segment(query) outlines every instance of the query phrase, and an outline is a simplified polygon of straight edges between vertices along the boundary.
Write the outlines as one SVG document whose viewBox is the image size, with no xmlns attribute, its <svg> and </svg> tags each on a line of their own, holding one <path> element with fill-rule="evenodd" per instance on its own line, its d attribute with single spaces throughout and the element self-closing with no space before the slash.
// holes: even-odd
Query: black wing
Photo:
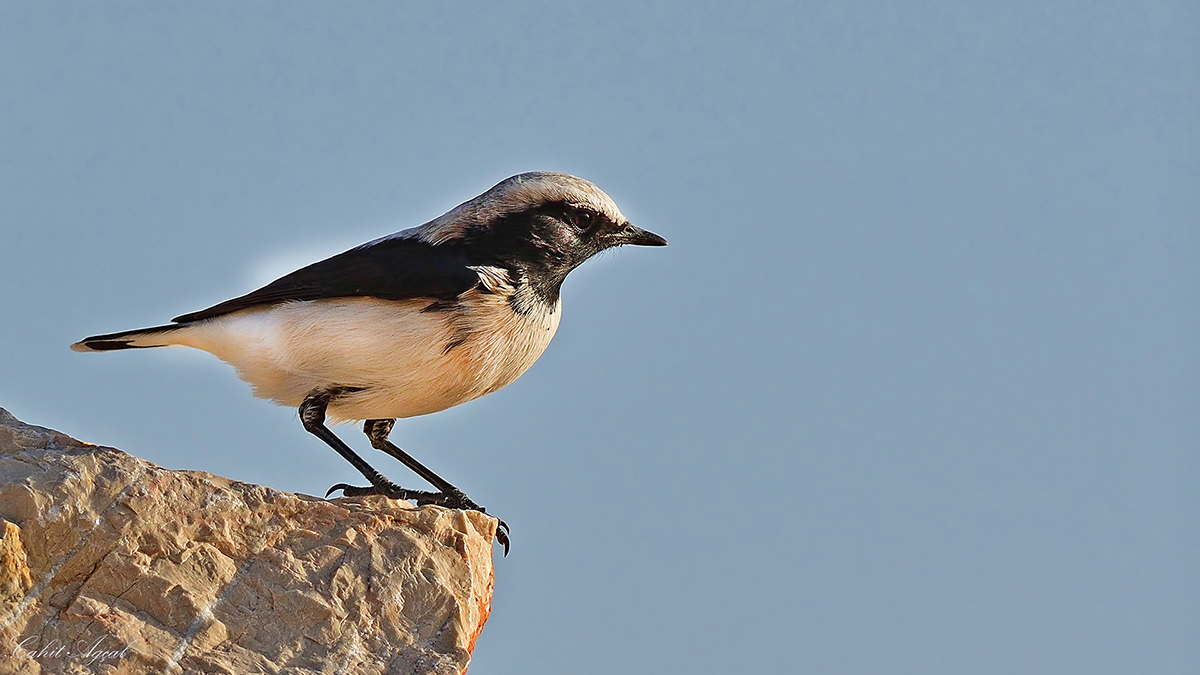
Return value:
<svg viewBox="0 0 1200 675">
<path fill-rule="evenodd" d="M 295 271 L 249 294 L 223 302 L 203 310 L 176 317 L 173 321 L 179 323 L 198 321 L 252 307 L 277 304 L 283 302 L 345 297 L 371 297 L 393 300 L 427 297 L 442 300 L 451 300 L 480 282 L 477 273 L 468 268 L 469 262 L 458 247 L 432 244 L 416 239 L 396 238 L 382 240 L 353 249 Z"/>
</svg>

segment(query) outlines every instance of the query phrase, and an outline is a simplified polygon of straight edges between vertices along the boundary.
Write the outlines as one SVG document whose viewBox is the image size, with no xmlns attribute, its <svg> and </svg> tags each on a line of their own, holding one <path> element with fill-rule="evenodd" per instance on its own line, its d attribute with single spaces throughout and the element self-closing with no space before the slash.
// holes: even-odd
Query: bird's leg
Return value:
<svg viewBox="0 0 1200 675">
<path fill-rule="evenodd" d="M 430 497 L 418 498 L 418 504 L 432 503 L 451 508 L 475 510 L 486 514 L 486 509 L 474 502 L 458 488 L 436 474 L 410 455 L 387 439 L 394 425 L 395 419 L 377 419 L 364 421 L 363 430 L 374 448 L 384 452 L 399 460 L 425 480 L 438 489 L 439 493 L 431 493 Z M 506 556 L 509 548 L 508 525 L 500 519 L 496 537 L 504 547 Z"/>
<path fill-rule="evenodd" d="M 448 507 L 470 509 L 485 512 L 483 508 L 473 502 L 459 489 L 423 465 L 410 455 L 389 441 L 388 437 L 396 420 L 390 419 L 364 421 L 363 430 L 374 448 L 390 455 L 400 461 L 440 491 L 443 498 L 435 503 Z"/>
<path fill-rule="evenodd" d="M 326 496 L 339 489 L 347 496 L 356 496 L 364 494 L 380 494 L 396 499 L 421 499 L 439 495 L 429 492 L 404 489 L 392 482 L 371 466 L 324 425 L 328 403 L 335 397 L 348 391 L 344 388 L 314 390 L 309 393 L 299 407 L 299 415 L 305 429 L 319 438 L 336 451 L 356 468 L 371 484 L 370 489 L 341 484 L 334 485 L 327 491 Z"/>
</svg>

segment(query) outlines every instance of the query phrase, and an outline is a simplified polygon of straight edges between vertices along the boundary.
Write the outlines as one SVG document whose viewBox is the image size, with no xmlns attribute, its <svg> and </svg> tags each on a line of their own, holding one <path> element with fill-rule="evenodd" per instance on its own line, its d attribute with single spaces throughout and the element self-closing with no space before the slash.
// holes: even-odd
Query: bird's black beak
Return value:
<svg viewBox="0 0 1200 675">
<path fill-rule="evenodd" d="M 623 228 L 616 232 L 614 238 L 613 245 L 667 246 L 668 242 L 661 236 L 627 223 Z"/>
</svg>

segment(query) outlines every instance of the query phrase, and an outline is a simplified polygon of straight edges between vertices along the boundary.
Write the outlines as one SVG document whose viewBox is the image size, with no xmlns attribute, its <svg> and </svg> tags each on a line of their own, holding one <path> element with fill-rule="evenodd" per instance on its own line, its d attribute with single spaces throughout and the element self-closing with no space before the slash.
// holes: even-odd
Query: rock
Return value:
<svg viewBox="0 0 1200 675">
<path fill-rule="evenodd" d="M 429 506 L 417 508 L 381 497 L 329 501 L 229 480 L 203 472 L 166 470 L 115 449 L 83 443 L 62 433 L 22 423 L 0 408 L 0 673 L 463 673 L 476 640 L 489 614 L 493 583 L 492 544 L 498 521 L 480 513 Z"/>
</svg>

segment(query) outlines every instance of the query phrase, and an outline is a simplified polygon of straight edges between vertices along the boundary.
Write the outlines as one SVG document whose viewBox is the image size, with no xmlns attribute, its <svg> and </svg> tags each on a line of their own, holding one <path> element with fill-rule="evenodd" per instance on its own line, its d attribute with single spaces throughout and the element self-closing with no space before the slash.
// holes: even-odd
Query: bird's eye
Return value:
<svg viewBox="0 0 1200 675">
<path fill-rule="evenodd" d="M 567 212 L 566 219 L 572 226 L 581 231 L 586 231 L 592 226 L 596 215 L 586 210 L 578 209 L 572 209 Z"/>
</svg>

